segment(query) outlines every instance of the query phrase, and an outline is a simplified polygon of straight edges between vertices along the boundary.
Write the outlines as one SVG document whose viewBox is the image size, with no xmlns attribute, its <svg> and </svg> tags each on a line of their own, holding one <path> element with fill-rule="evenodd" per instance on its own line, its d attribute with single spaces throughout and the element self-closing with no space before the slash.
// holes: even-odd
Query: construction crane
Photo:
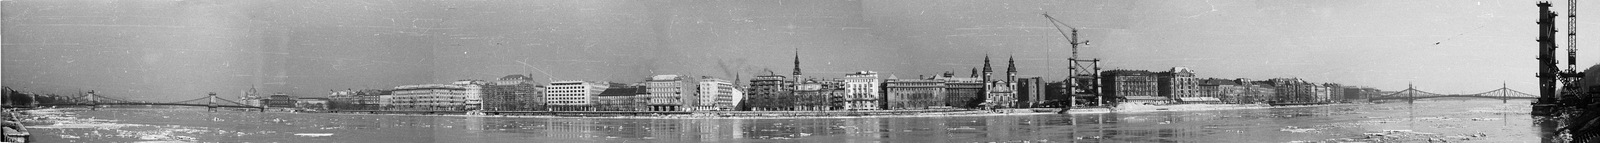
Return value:
<svg viewBox="0 0 1600 143">
<path fill-rule="evenodd" d="M 1067 104 L 1062 106 L 1060 113 L 1065 113 L 1073 107 L 1078 106 L 1077 99 L 1084 97 L 1091 97 L 1094 101 L 1093 105 L 1098 106 L 1104 106 L 1106 99 L 1100 92 L 1099 77 L 1099 68 L 1098 63 L 1100 59 L 1081 60 L 1078 55 L 1079 45 L 1088 45 L 1089 41 L 1082 41 L 1078 35 L 1078 29 L 1055 18 L 1047 14 L 1042 14 L 1052 25 L 1060 35 L 1070 41 L 1069 42 L 1072 54 L 1069 58 L 1069 72 L 1068 77 L 1065 82 L 1067 86 L 1066 90 L 1062 91 L 1068 98 Z M 1070 30 L 1070 34 L 1066 30 Z"/>
<path fill-rule="evenodd" d="M 1568 25 L 1568 68 L 1560 75 L 1563 86 L 1562 85 L 1562 90 L 1567 91 L 1562 94 L 1563 97 L 1576 97 L 1578 88 L 1579 81 L 1582 77 L 1582 74 L 1577 71 L 1576 60 L 1576 50 L 1577 46 L 1576 27 L 1577 23 L 1575 13 L 1576 15 L 1576 0 L 1569 0 Z M 1586 97 L 1578 97 L 1581 98 L 1588 98 Z"/>
</svg>

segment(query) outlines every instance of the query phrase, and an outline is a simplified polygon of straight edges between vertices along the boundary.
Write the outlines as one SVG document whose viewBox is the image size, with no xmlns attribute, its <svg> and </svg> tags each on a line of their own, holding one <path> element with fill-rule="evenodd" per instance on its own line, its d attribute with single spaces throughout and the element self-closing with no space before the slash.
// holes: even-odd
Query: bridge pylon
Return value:
<svg viewBox="0 0 1600 143">
<path fill-rule="evenodd" d="M 97 110 L 98 106 L 98 101 L 96 98 L 97 94 L 96 96 L 95 91 L 91 90 L 87 92 L 88 94 L 86 95 L 90 103 L 89 104 L 91 111 L 93 111 Z"/>
<path fill-rule="evenodd" d="M 216 111 L 217 107 L 216 100 L 217 99 L 216 94 L 215 92 L 210 92 L 208 95 L 208 103 L 207 105 L 208 111 Z"/>
</svg>

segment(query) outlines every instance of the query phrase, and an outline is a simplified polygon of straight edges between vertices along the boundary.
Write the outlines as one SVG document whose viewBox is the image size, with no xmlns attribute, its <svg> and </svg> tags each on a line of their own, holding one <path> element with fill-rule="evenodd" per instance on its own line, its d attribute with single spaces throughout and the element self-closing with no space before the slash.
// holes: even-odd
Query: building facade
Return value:
<svg viewBox="0 0 1600 143">
<path fill-rule="evenodd" d="M 1159 95 L 1160 96 L 1180 101 L 1189 102 L 1183 100 L 1208 100 L 1207 97 L 1201 97 L 1198 93 L 1198 80 L 1194 75 L 1193 70 L 1185 67 L 1172 67 L 1169 71 L 1157 73 L 1157 80 Z"/>
<path fill-rule="evenodd" d="M 1015 86 L 1018 102 L 1015 104 L 1020 108 L 1033 108 L 1042 106 L 1049 100 L 1046 95 L 1046 89 L 1042 77 L 1026 77 L 1017 79 L 1016 88 Z"/>
<path fill-rule="evenodd" d="M 465 96 L 465 108 L 468 110 L 481 110 L 483 105 L 484 87 L 489 84 L 487 81 L 479 80 L 462 80 L 451 83 L 456 85 L 461 86 L 466 89 L 464 94 Z"/>
<path fill-rule="evenodd" d="M 466 109 L 466 98 L 467 88 L 459 85 L 447 84 L 423 84 L 421 85 L 407 85 L 399 86 L 394 89 L 394 94 L 390 102 L 391 110 L 415 110 L 438 111 L 457 111 Z"/>
<path fill-rule="evenodd" d="M 597 111 L 647 111 L 648 107 L 646 104 L 647 99 L 642 96 L 649 93 L 641 91 L 642 87 L 632 86 L 614 86 L 609 88 L 597 96 L 598 104 Z"/>
<path fill-rule="evenodd" d="M 793 82 L 787 79 L 786 76 L 770 74 L 757 76 L 750 80 L 750 86 L 747 108 L 752 111 L 784 111 L 793 110 L 795 99 L 792 95 L 793 89 Z"/>
<path fill-rule="evenodd" d="M 955 74 L 948 72 L 941 76 L 935 77 L 935 80 L 937 80 L 945 82 L 945 97 L 943 106 L 955 108 L 977 108 L 978 106 L 983 100 L 985 85 L 981 78 L 976 78 L 976 73 L 974 77 L 964 78 L 951 77 Z"/>
<path fill-rule="evenodd" d="M 814 111 L 841 110 L 848 107 L 842 105 L 849 101 L 844 99 L 848 94 L 844 83 L 836 80 L 832 81 L 811 79 L 803 81 L 795 86 L 792 94 L 794 95 L 794 102 L 790 109 L 794 111 Z"/>
<path fill-rule="evenodd" d="M 545 104 L 547 109 L 555 111 L 594 111 L 598 95 L 610 87 L 610 83 L 606 82 L 574 81 L 556 81 L 549 84 L 545 90 Z"/>
<path fill-rule="evenodd" d="M 648 78 L 645 83 L 646 91 L 650 94 L 646 96 L 650 111 L 693 111 L 693 106 L 698 104 L 699 99 L 695 93 L 699 93 L 697 80 L 691 78 L 678 75 L 656 75 Z"/>
<path fill-rule="evenodd" d="M 736 88 L 733 83 L 729 81 L 708 76 L 702 76 L 697 83 L 699 89 L 697 95 L 703 98 L 699 98 L 698 104 L 694 106 L 695 110 L 700 111 L 725 110 L 732 110 L 734 104 Z"/>
<path fill-rule="evenodd" d="M 295 108 L 297 103 L 296 99 L 298 98 L 282 93 L 276 93 L 269 96 L 263 102 L 266 107 L 273 108 Z"/>
<path fill-rule="evenodd" d="M 484 87 L 484 92 L 483 101 L 484 105 L 483 110 L 494 111 L 545 111 L 545 95 L 546 86 L 538 83 L 526 75 L 508 75 L 497 80 Z"/>
<path fill-rule="evenodd" d="M 1101 92 L 1112 99 L 1126 99 L 1130 97 L 1145 98 L 1153 98 L 1158 97 L 1159 90 L 1156 77 L 1152 72 L 1140 70 L 1110 70 L 1100 73 L 1103 77 L 1101 83 L 1103 91 Z M 1107 102 L 1120 102 L 1118 101 L 1104 101 Z"/>
<path fill-rule="evenodd" d="M 846 74 L 844 79 L 844 87 L 846 91 L 846 94 L 844 98 L 845 110 L 879 110 L 879 100 L 881 88 L 880 85 L 883 82 L 878 77 L 878 73 L 873 71 L 860 71 L 855 73 Z"/>
<path fill-rule="evenodd" d="M 892 110 L 899 109 L 927 109 L 937 107 L 945 106 L 944 102 L 946 85 L 944 81 L 931 79 L 890 79 L 885 81 L 884 86 L 884 105 L 883 109 L 888 109 Z"/>
</svg>

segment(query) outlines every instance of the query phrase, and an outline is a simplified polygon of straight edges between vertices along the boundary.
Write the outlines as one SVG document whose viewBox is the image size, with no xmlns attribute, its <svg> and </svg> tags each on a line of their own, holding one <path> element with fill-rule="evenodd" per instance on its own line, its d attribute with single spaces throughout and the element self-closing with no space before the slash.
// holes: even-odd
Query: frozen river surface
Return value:
<svg viewBox="0 0 1600 143">
<path fill-rule="evenodd" d="M 104 108 L 98 111 L 74 110 L 34 112 L 49 118 L 29 122 L 36 140 L 44 142 L 1350 142 L 1423 142 L 1443 140 L 1454 142 L 1541 142 L 1540 128 L 1533 123 L 1526 100 L 1514 100 L 1504 104 L 1499 100 L 1469 99 L 1446 99 L 1408 104 L 1403 102 L 1382 104 L 1237 110 L 1059 115 L 1020 115 L 998 116 L 817 118 L 769 119 L 662 119 L 640 118 L 553 118 L 375 115 L 222 111 L 210 112 L 200 109 L 162 109 Z"/>
</svg>

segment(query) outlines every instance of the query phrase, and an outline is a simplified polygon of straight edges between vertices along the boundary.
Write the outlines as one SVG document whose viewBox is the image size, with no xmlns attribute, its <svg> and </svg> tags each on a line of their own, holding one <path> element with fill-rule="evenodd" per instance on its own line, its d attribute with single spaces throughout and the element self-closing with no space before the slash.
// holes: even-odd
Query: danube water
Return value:
<svg viewBox="0 0 1600 143">
<path fill-rule="evenodd" d="M 79 110 L 63 110 L 29 123 L 35 140 L 43 142 L 465 142 L 1338 142 L 1353 141 L 1376 142 L 1427 142 L 1431 140 L 1446 140 L 1452 142 L 1541 142 L 1540 128 L 1533 123 L 1527 100 L 1513 100 L 1506 104 L 1499 100 L 1475 99 L 1443 99 L 1427 101 L 1368 104 L 1262 109 L 1168 112 L 1078 114 L 1074 115 L 1043 114 L 980 116 L 878 117 L 718 119 L 499 117 L 290 113 L 230 111 L 209 112 L 203 109 L 103 108 L 97 111 Z"/>
</svg>

